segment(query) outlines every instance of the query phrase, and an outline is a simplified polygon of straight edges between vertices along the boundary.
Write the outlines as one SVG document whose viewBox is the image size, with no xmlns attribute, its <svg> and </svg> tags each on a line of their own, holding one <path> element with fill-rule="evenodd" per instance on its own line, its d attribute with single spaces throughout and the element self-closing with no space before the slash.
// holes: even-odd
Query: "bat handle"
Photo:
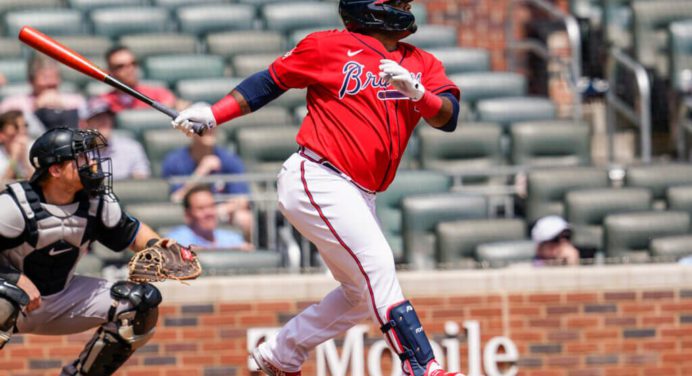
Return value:
<svg viewBox="0 0 692 376">
<path fill-rule="evenodd" d="M 167 115 L 172 119 L 178 118 L 178 112 L 171 108 L 164 105 L 157 101 L 153 101 L 151 104 L 152 107 L 161 112 Z M 204 124 L 195 122 L 192 123 L 192 128 L 195 134 L 201 136 L 207 128 Z"/>
</svg>

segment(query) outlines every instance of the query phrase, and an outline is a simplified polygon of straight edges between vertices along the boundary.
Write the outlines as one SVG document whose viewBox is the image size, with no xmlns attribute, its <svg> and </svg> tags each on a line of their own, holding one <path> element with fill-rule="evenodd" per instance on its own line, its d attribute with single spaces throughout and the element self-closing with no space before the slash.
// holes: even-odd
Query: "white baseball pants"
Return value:
<svg viewBox="0 0 692 376">
<path fill-rule="evenodd" d="M 326 296 L 320 303 L 310 306 L 287 323 L 276 338 L 263 347 L 263 355 L 285 371 L 293 372 L 298 370 L 308 357 L 308 352 L 319 344 L 344 332 L 370 315 L 378 327 L 386 322 L 386 312 L 388 307 L 404 299 L 395 271 L 393 253 L 382 232 L 375 211 L 375 195 L 363 191 L 336 172 L 308 157 L 296 153 L 285 162 L 278 176 L 279 209 L 299 232 L 316 245 L 325 263 L 340 285 Z"/>
</svg>

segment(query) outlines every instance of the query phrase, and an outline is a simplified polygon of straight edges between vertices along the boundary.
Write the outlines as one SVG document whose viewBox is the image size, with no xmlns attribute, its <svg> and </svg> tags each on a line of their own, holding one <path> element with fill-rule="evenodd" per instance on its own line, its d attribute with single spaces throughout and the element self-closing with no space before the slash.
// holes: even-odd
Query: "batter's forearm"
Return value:
<svg viewBox="0 0 692 376">
<path fill-rule="evenodd" d="M 439 111 L 435 116 L 425 119 L 432 126 L 437 128 L 442 126 L 448 123 L 451 118 L 453 114 L 453 106 L 451 102 L 448 98 L 442 97 L 442 106 Z"/>
</svg>

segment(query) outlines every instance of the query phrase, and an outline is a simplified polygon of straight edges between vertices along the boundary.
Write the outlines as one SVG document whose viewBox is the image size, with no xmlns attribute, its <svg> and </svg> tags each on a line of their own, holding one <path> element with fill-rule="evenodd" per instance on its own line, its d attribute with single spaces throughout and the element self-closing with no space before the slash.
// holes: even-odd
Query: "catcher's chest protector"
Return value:
<svg viewBox="0 0 692 376">
<path fill-rule="evenodd" d="M 23 233 L 16 239 L 16 246 L 3 252 L 13 266 L 28 276 L 38 288 L 42 295 L 47 295 L 61 291 L 72 274 L 75 266 L 81 255 L 85 254 L 92 239 L 92 230 L 102 209 L 103 201 L 98 197 L 91 199 L 85 196 L 73 204 L 58 206 L 41 203 L 39 197 L 30 184 L 23 182 L 8 185 L 8 192 L 22 212 L 23 223 L 16 223 L 18 228 L 24 227 Z"/>
</svg>

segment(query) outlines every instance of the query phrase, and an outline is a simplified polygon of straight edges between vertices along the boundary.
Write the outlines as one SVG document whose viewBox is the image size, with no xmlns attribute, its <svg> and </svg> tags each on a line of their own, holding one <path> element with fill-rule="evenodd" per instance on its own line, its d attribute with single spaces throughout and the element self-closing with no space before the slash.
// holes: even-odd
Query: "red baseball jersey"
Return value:
<svg viewBox="0 0 692 376">
<path fill-rule="evenodd" d="M 407 43 L 399 43 L 396 51 L 390 52 L 375 38 L 354 32 L 333 30 L 313 33 L 298 43 L 295 48 L 273 62 L 269 69 L 272 78 L 281 89 L 307 88 L 307 105 L 308 113 L 297 136 L 297 143 L 319 154 L 363 187 L 372 191 L 384 191 L 393 179 L 408 141 L 421 116 L 415 107 L 415 103 L 402 95 L 379 77 L 380 60 L 385 58 L 396 61 L 418 79 L 426 89 L 436 94 L 447 91 L 459 98 L 459 89 L 446 77 L 443 66 L 433 55 Z"/>
</svg>

